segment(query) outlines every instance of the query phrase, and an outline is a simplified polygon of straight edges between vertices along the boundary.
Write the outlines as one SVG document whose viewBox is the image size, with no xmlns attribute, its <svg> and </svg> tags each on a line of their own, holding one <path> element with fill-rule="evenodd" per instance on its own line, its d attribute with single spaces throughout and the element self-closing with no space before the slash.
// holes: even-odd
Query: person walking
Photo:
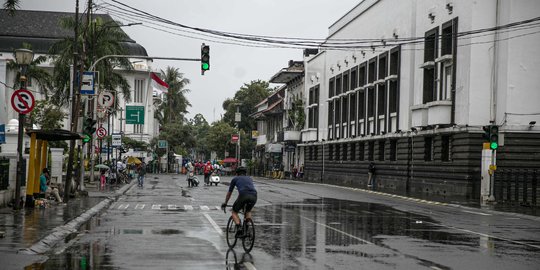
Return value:
<svg viewBox="0 0 540 270">
<path fill-rule="evenodd" d="M 138 180 L 138 185 L 139 187 L 143 187 L 145 174 L 146 174 L 146 164 L 143 162 L 139 164 L 137 168 Z"/>
<path fill-rule="evenodd" d="M 213 167 L 210 161 L 207 161 L 206 165 L 204 167 L 204 177 L 205 185 L 209 185 L 210 176 L 213 170 Z"/>
<path fill-rule="evenodd" d="M 187 178 L 186 178 L 188 183 L 188 187 L 192 187 L 194 186 L 193 177 L 195 177 L 194 172 L 195 168 L 190 161 L 186 164 L 187 174 Z"/>
<path fill-rule="evenodd" d="M 370 162 L 368 166 L 368 188 L 371 188 L 373 186 L 374 182 L 375 167 L 375 166 L 374 162 Z"/>
</svg>

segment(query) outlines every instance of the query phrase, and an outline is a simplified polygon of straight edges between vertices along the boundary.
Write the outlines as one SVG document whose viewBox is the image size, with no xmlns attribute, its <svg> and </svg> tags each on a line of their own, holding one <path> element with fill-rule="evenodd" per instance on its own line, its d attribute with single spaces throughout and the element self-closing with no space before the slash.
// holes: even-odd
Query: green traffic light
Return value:
<svg viewBox="0 0 540 270">
<path fill-rule="evenodd" d="M 209 70 L 209 64 L 207 63 L 202 63 L 201 67 L 203 71 L 204 70 Z"/>
<path fill-rule="evenodd" d="M 491 142 L 490 144 L 490 148 L 494 150 L 496 150 L 498 147 L 498 143 L 496 142 Z"/>
<path fill-rule="evenodd" d="M 89 142 L 91 138 L 90 137 L 88 134 L 84 134 L 83 139 L 82 138 L 83 143 L 85 143 Z"/>
</svg>

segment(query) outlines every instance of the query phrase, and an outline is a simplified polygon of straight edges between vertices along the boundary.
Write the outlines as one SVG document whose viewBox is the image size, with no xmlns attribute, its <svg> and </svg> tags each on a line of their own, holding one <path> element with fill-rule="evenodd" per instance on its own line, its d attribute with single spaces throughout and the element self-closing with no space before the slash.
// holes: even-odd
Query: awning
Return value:
<svg viewBox="0 0 540 270">
<path fill-rule="evenodd" d="M 82 139 L 81 135 L 67 130 L 61 129 L 46 130 L 36 129 L 30 129 L 32 130 L 27 130 L 26 133 L 28 135 L 36 134 L 36 139 L 50 141 L 76 140 Z"/>
<path fill-rule="evenodd" d="M 235 158 L 231 157 L 228 157 L 222 160 L 224 163 L 237 163 L 237 160 Z"/>
</svg>

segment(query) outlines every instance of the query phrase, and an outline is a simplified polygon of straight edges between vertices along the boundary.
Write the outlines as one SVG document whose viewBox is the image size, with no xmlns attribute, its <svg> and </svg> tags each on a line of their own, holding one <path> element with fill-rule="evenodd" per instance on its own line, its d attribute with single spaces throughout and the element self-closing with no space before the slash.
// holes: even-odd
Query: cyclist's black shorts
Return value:
<svg viewBox="0 0 540 270">
<path fill-rule="evenodd" d="M 257 199 L 257 195 L 247 194 L 242 194 L 244 195 L 240 195 L 234 203 L 232 208 L 234 212 L 238 213 L 239 211 L 243 209 L 244 205 L 246 206 L 246 212 L 250 212 L 256 203 Z"/>
</svg>

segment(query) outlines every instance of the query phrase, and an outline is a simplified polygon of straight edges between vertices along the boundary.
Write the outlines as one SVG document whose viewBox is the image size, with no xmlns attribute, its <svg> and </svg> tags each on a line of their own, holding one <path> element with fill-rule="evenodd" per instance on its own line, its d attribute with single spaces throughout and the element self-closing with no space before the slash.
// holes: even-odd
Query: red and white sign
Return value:
<svg viewBox="0 0 540 270">
<path fill-rule="evenodd" d="M 35 101 L 34 97 L 30 91 L 21 88 L 21 89 L 15 91 L 12 96 L 11 99 L 11 103 L 14 110 L 21 114 L 26 114 L 30 113 L 33 109 L 35 105 Z"/>
<path fill-rule="evenodd" d="M 233 134 L 231 139 L 232 143 L 237 143 L 239 139 L 239 135 L 237 134 Z"/>
<path fill-rule="evenodd" d="M 107 130 L 103 127 L 99 127 L 96 131 L 96 134 L 99 139 L 100 139 L 104 138 L 107 134 Z"/>
</svg>

